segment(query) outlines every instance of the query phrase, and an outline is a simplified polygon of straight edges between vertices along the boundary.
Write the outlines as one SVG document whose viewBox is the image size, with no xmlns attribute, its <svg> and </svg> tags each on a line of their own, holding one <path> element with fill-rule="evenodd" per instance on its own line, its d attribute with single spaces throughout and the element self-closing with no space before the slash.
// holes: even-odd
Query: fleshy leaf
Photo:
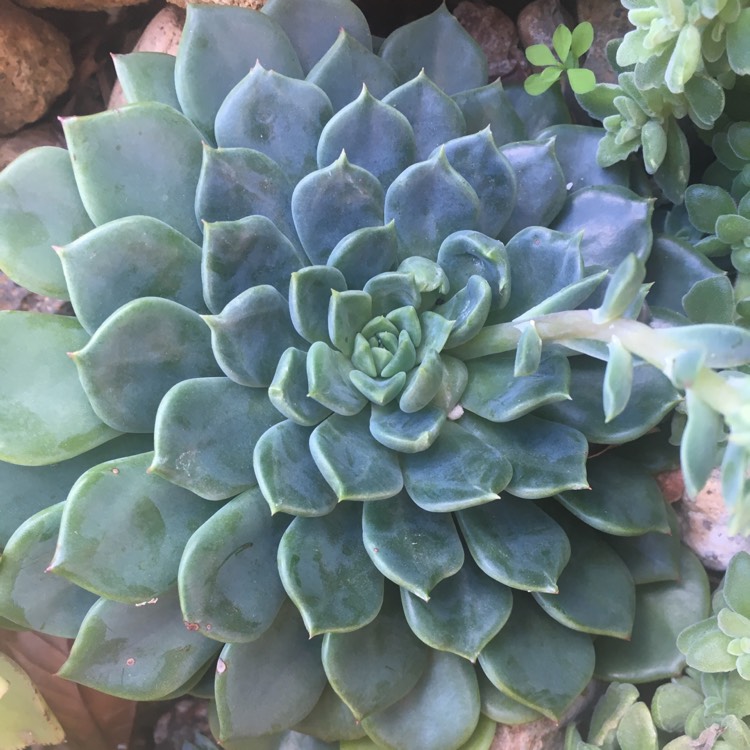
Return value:
<svg viewBox="0 0 750 750">
<path fill-rule="evenodd" d="M 65 678 L 107 693 L 132 700 L 157 700 L 176 691 L 198 672 L 215 656 L 219 644 L 185 628 L 183 623 L 176 589 L 141 607 L 101 599 L 94 605 L 86 616 L 68 659 L 58 673 Z"/>
<path fill-rule="evenodd" d="M 313 737 L 319 740 L 336 743 L 340 741 L 361 739 L 366 736 L 364 731 L 349 708 L 342 700 L 329 684 L 325 688 L 314 708 L 295 728 L 305 735 L 308 735 L 307 740 L 311 742 Z"/>
<path fill-rule="evenodd" d="M 5 461 L 35 466 L 59 462 L 81 454 L 117 436 L 117 432 L 104 424 L 93 411 L 75 370 L 64 354 L 85 345 L 88 337 L 74 318 L 23 312 L 0 311 L 0 344 L 3 351 L 15 353 L 12 357 L 6 356 L 0 369 L 0 394 L 3 404 L 0 420 L 0 458 Z"/>
<path fill-rule="evenodd" d="M 397 748 L 429 748 L 433 750 L 451 750 L 458 747 L 472 736 L 479 720 L 480 703 L 478 686 L 474 669 L 464 660 L 454 654 L 432 651 L 426 667 L 414 689 L 399 701 L 385 709 L 363 719 L 362 724 L 369 736 L 376 739 L 377 744 Z"/>
<path fill-rule="evenodd" d="M 479 46 L 448 11 L 443 3 L 434 12 L 396 30 L 385 40 L 379 53 L 395 70 L 401 83 L 411 80 L 423 70 L 437 86 L 449 95 L 482 86 L 487 82 L 487 63 L 484 54 Z"/>
<path fill-rule="evenodd" d="M 326 94 L 315 85 L 268 70 L 256 63 L 250 73 L 235 86 L 221 105 L 216 116 L 215 128 L 217 144 L 222 148 L 242 147 L 256 150 L 271 158 L 294 183 L 316 168 L 316 148 L 323 128 L 333 114 L 333 108 Z"/>
<path fill-rule="evenodd" d="M 570 558 L 570 545 L 565 533 L 554 520 L 531 502 L 507 495 L 491 504 L 459 511 L 457 515 L 459 525 L 472 555 L 478 566 L 490 577 L 514 588 L 555 593 L 557 589 L 556 581 Z"/>
<path fill-rule="evenodd" d="M 406 490 L 417 505 L 430 512 L 447 512 L 475 506 L 499 499 L 499 492 L 505 488 L 510 480 L 512 471 L 510 463 L 492 447 L 454 423 L 448 421 L 443 427 L 439 437 L 426 451 L 402 455 L 402 466 Z"/>
<path fill-rule="evenodd" d="M 371 434 L 378 443 L 394 451 L 405 453 L 417 453 L 430 447 L 436 440 L 446 420 L 446 413 L 440 406 L 431 404 L 416 412 L 406 413 L 393 402 L 385 406 L 372 405 L 370 428 Z"/>
<path fill-rule="evenodd" d="M 404 611 L 410 626 L 417 636 L 433 649 L 452 652 L 474 662 L 487 644 L 500 630 L 506 622 L 511 611 L 512 597 L 510 589 L 482 573 L 471 561 L 467 561 L 456 574 L 439 583 L 432 592 L 429 601 L 423 601 L 407 590 L 402 588 L 401 594 Z"/>
<path fill-rule="evenodd" d="M 403 171 L 389 188 L 385 197 L 385 222 L 395 220 L 396 229 L 401 247 L 401 256 L 416 255 L 435 260 L 442 241 L 450 234 L 461 229 L 478 229 L 479 200 L 473 188 L 451 165 L 442 148 L 437 155 L 426 161 L 415 164 Z"/>
<path fill-rule="evenodd" d="M 191 241 L 171 227 L 152 217 L 132 216 L 110 222 L 97 228 L 58 250 L 68 284 L 71 300 L 78 319 L 88 332 L 92 333 L 117 309 L 128 302 L 141 297 L 163 297 L 177 302 L 199 313 L 206 311 L 203 301 L 200 279 L 201 249 Z"/>
<path fill-rule="evenodd" d="M 362 412 L 368 400 L 355 386 L 349 377 L 353 370 L 353 366 L 349 359 L 340 352 L 328 347 L 324 342 L 315 342 L 308 352 L 306 363 L 308 386 L 308 396 L 328 409 L 345 416 L 352 416 Z"/>
<path fill-rule="evenodd" d="M 277 23 L 260 13 L 243 8 L 218 9 L 211 6 L 189 7 L 176 64 L 175 79 L 177 93 L 182 109 L 206 135 L 212 135 L 214 121 L 222 103 L 233 88 L 258 61 L 266 68 L 294 78 L 303 78 L 303 72 L 296 54 L 288 38 Z"/>
<path fill-rule="evenodd" d="M 478 133 L 488 127 L 495 143 L 499 146 L 518 141 L 527 137 L 526 127 L 516 111 L 507 93 L 503 88 L 503 83 L 499 79 L 489 84 L 455 94 L 453 98 L 460 107 L 465 117 L 468 134 Z"/>
<path fill-rule="evenodd" d="M 248 457 L 263 432 L 284 418 L 270 402 L 264 390 L 243 387 L 226 378 L 199 378 L 180 382 L 167 393 L 158 410 L 155 429 L 155 455 L 149 470 L 176 485 L 183 487 L 208 500 L 221 500 L 233 497 L 254 485 L 257 481 Z"/>
<path fill-rule="evenodd" d="M 273 380 L 268 389 L 268 396 L 270 401 L 279 412 L 300 425 L 307 426 L 313 426 L 317 424 L 330 414 L 331 410 L 309 396 L 309 385 L 307 371 L 307 353 L 291 346 L 281 355 Z"/>
<path fill-rule="evenodd" d="M 397 272 L 393 273 L 384 273 L 372 278 L 365 284 L 364 289 L 372 298 L 373 304 L 373 316 L 386 315 L 393 311 L 405 307 L 418 309 L 421 304 L 421 296 L 416 282 L 412 274 Z"/>
<path fill-rule="evenodd" d="M 172 301 L 159 298 L 142 298 L 128 303 L 107 319 L 83 348 L 71 355 L 78 368 L 79 376 L 94 410 L 109 425 L 124 432 L 152 432 L 158 403 L 173 385 L 187 378 L 221 375 L 211 351 L 209 332 L 199 315 Z"/>
<path fill-rule="evenodd" d="M 522 724 L 542 718 L 541 714 L 533 709 L 518 702 L 508 696 L 493 685 L 482 670 L 478 670 L 477 675 L 479 682 L 482 713 L 495 721 L 512 726 Z"/>
<path fill-rule="evenodd" d="M 155 52 L 136 51 L 128 54 L 116 54 L 112 56 L 116 74 L 128 104 L 147 102 L 157 102 L 170 106 L 179 112 L 181 108 L 177 97 L 174 78 L 176 59 L 174 55 Z"/>
<path fill-rule="evenodd" d="M 355 337 L 378 311 L 374 311 L 374 301 L 366 286 L 365 291 L 353 290 L 342 292 L 332 291 L 329 306 L 328 325 L 330 338 L 335 347 L 347 357 L 351 357 L 354 351 Z"/>
<path fill-rule="evenodd" d="M 260 488 L 273 513 L 282 512 L 297 516 L 313 516 L 326 515 L 336 507 L 338 498 L 317 468 L 309 449 L 311 430 L 286 420 L 266 431 L 257 442 L 253 456 L 253 466 Z"/>
<path fill-rule="evenodd" d="M 377 568 L 388 578 L 403 588 L 426 600 L 436 584 L 460 570 L 464 561 L 463 547 L 450 515 L 427 512 L 418 507 L 406 493 L 402 492 L 397 496 L 386 501 L 366 504 L 363 510 L 363 541 L 366 551 Z"/>
<path fill-rule="evenodd" d="M 445 345 L 445 349 L 452 349 L 472 339 L 483 327 L 489 314 L 493 299 L 493 292 L 489 282 L 481 275 L 471 275 L 465 286 L 445 303 L 435 307 L 434 312 L 441 315 L 454 323 L 453 327 Z"/>
<path fill-rule="evenodd" d="M 391 271 L 395 265 L 398 257 L 398 241 L 394 221 L 385 226 L 367 227 L 355 230 L 343 238 L 333 249 L 327 261 L 327 265 L 335 267 L 344 275 L 348 289 L 362 289 L 368 281 L 379 274 Z"/>
<path fill-rule="evenodd" d="M 57 548 L 49 567 L 52 571 L 85 588 L 109 599 L 126 603 L 139 603 L 159 596 L 176 583 L 180 557 L 190 535 L 214 513 L 216 507 L 191 493 L 147 472 L 153 454 L 147 453 L 103 463 L 87 471 L 74 485 L 65 504 Z"/>
<path fill-rule="evenodd" d="M 358 629 L 371 622 L 377 615 L 383 600 L 383 578 L 373 565 L 362 544 L 362 513 L 360 504 L 346 503 L 340 505 L 328 515 L 316 518 L 296 517 L 282 537 L 278 551 L 279 570 L 284 588 L 299 610 L 311 637 L 325 632 L 346 632 Z"/>
<path fill-rule="evenodd" d="M 417 77 L 390 92 L 383 101 L 393 107 L 405 116 L 413 129 L 416 145 L 416 152 L 412 162 L 427 159 L 435 148 L 465 134 L 466 130 L 466 123 L 460 107 L 425 75 L 422 69 Z"/>
<path fill-rule="evenodd" d="M 349 162 L 344 152 L 332 165 L 308 175 L 297 184 L 292 195 L 292 212 L 296 229 L 306 254 L 314 264 L 325 264 L 336 245 L 349 233 L 364 227 L 379 226 L 383 224 L 384 193 L 380 182 L 368 171 Z"/>
<path fill-rule="evenodd" d="M 19 527 L 4 548 L 0 565 L 0 615 L 21 627 L 64 638 L 74 638 L 86 613 L 98 598 L 89 592 L 47 571 L 47 567 L 54 552 L 63 509 L 63 502 L 42 510 Z"/>
<path fill-rule="evenodd" d="M 70 242 L 90 230 L 93 226 L 78 193 L 69 153 L 62 148 L 44 147 L 25 152 L 3 171 L 0 177 L 0 268 L 19 284 L 37 293 L 67 299 L 68 291 L 60 263 L 51 246 Z"/>
<path fill-rule="evenodd" d="M 331 344 L 328 334 L 328 313 L 330 298 L 333 290 L 342 291 L 347 290 L 347 283 L 340 269 L 330 266 L 314 266 L 303 268 L 299 271 L 291 274 L 289 290 L 289 310 L 295 330 L 310 343 L 320 341 Z"/>
<path fill-rule="evenodd" d="M 204 319 L 210 328 L 213 352 L 222 370 L 235 382 L 252 387 L 268 386 L 272 382 L 280 358 L 286 349 L 304 344 L 292 326 L 287 300 L 273 286 L 259 285 L 250 288 L 231 301 L 218 316 L 208 316 Z"/>
<path fill-rule="evenodd" d="M 386 708 L 402 698 L 413 689 L 426 667 L 429 652 L 410 630 L 404 618 L 397 595 L 389 589 L 381 611 L 375 620 L 361 628 L 349 633 L 327 633 L 323 640 L 322 657 L 323 665 L 331 685 L 358 720 Z"/>
<path fill-rule="evenodd" d="M 216 703 L 220 725 L 220 742 L 243 741 L 287 729 L 304 718 L 316 704 L 326 684 L 325 675 L 320 662 L 320 643 L 308 638 L 298 614 L 288 602 L 281 610 L 270 628 L 254 642 L 239 644 L 228 644 L 222 651 L 217 664 L 216 684 Z M 290 663 L 294 664 L 293 671 L 287 668 Z"/>
<path fill-rule="evenodd" d="M 256 488 L 243 493 L 225 505 L 199 528 L 189 539 L 180 562 L 178 580 L 183 619 L 190 627 L 208 637 L 225 642 L 244 642 L 256 640 L 271 626 L 285 598 L 285 593 L 277 572 L 276 560 L 278 543 L 289 522 L 289 518 L 281 515 L 272 518 L 261 492 Z"/>
<path fill-rule="evenodd" d="M 480 664 L 492 683 L 512 698 L 554 720 L 558 720 L 591 679 L 594 668 L 594 648 L 589 635 L 571 630 L 551 619 L 526 595 L 514 591 L 513 606 L 509 620 L 500 632 L 480 654 Z"/>
<path fill-rule="evenodd" d="M 400 492 L 403 486 L 403 479 L 396 455 L 373 438 L 368 425 L 369 416 L 366 410 L 353 417 L 331 416 L 315 428 L 310 438 L 310 448 L 314 461 L 330 486 L 334 489 L 339 500 L 380 500 L 392 497 Z"/>
<path fill-rule="evenodd" d="M 200 133 L 188 119 L 167 105 L 150 102 L 88 116 L 66 118 L 62 124 L 70 151 L 76 182 L 84 205 L 94 224 L 100 225 L 125 216 L 144 215 L 160 219 L 194 241 L 200 241 L 200 230 L 195 217 L 194 201 L 202 154 Z"/>
</svg>

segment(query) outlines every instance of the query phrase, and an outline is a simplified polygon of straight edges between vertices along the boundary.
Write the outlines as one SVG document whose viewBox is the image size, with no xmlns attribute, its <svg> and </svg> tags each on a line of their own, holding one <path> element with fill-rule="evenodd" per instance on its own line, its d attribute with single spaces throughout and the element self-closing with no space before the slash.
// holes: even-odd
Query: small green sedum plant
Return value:
<svg viewBox="0 0 750 750">
<path fill-rule="evenodd" d="M 750 361 L 750 337 L 725 322 L 724 275 L 717 269 L 693 265 L 677 278 L 669 270 L 696 255 L 690 246 L 652 231 L 653 199 L 632 192 L 627 170 L 599 168 L 594 158 L 602 130 L 549 121 L 550 110 L 486 80 L 486 60 L 444 7 L 390 35 L 375 54 L 366 20 L 349 0 L 270 0 L 263 12 L 191 5 L 178 57 L 140 53 L 116 60 L 128 107 L 63 122 L 69 149 L 38 149 L 17 160 L 0 176 L 0 264 L 29 289 L 72 299 L 75 319 L 8 311 L 0 315 L 0 340 L 8 356 L 0 372 L 0 480 L 6 489 L 0 517 L 0 616 L 10 625 L 77 639 L 61 675 L 116 695 L 146 701 L 191 692 L 211 698 L 215 732 L 226 748 L 385 748 L 448 750 L 489 748 L 496 723 L 560 717 L 593 676 L 639 682 L 678 675 L 685 661 L 673 643 L 679 631 L 708 614 L 707 577 L 695 557 L 680 547 L 674 517 L 646 468 L 664 466 L 663 422 L 686 391 L 687 420 L 681 449 L 690 489 L 700 488 L 713 467 L 704 450 L 707 433 L 724 453 L 727 494 L 743 517 L 748 444 L 747 381 L 733 369 Z M 654 284 L 651 313 L 661 327 L 644 324 L 645 277 Z M 587 463 L 590 443 L 614 447 Z"/>
</svg>

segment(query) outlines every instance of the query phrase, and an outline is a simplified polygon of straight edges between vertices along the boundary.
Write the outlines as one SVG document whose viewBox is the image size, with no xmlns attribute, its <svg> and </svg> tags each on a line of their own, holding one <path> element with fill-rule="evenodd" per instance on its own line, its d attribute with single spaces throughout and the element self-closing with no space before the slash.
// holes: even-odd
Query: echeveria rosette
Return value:
<svg viewBox="0 0 750 750">
<path fill-rule="evenodd" d="M 0 315 L 2 343 L 18 354 L 4 366 L 1 469 L 9 505 L 24 497 L 26 508 L 3 513 L 0 613 L 9 623 L 78 639 L 63 674 L 115 694 L 148 700 L 191 691 L 215 698 L 215 729 L 224 742 L 292 743 L 300 731 L 326 743 L 370 737 L 378 747 L 488 747 L 495 722 L 560 716 L 594 673 L 649 680 L 680 670 L 673 631 L 704 615 L 706 577 L 669 532 L 674 520 L 649 474 L 618 455 L 597 457 L 586 472 L 588 442 L 616 445 L 636 439 L 661 423 L 679 396 L 658 370 L 611 348 L 627 377 L 615 378 L 594 347 L 595 358 L 543 343 L 554 338 L 555 317 L 587 302 L 610 273 L 609 289 L 601 313 L 636 316 L 643 268 L 652 248 L 651 202 L 629 191 L 626 171 L 593 163 L 600 130 L 551 123 L 529 108 L 521 119 L 498 84 L 487 86 L 484 57 L 444 7 L 387 38 L 376 56 L 363 15 L 347 0 L 271 0 L 262 12 L 191 5 L 178 58 L 139 53 L 117 60 L 131 106 L 64 123 L 70 151 L 42 149 L 19 160 L 0 178 L 2 267 L 37 288 L 70 295 L 78 320 L 18 313 Z M 39 205 L 33 197 L 39 179 L 58 197 Z"/>
</svg>

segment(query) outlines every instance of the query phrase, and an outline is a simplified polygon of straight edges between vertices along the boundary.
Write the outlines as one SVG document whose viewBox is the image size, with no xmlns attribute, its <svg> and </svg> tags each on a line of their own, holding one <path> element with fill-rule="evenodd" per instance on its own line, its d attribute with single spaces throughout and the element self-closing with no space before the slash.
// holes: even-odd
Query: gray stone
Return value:
<svg viewBox="0 0 750 750">
<path fill-rule="evenodd" d="M 7 137 L 0 137 L 0 171 L 24 152 L 33 148 L 43 146 L 64 146 L 65 143 L 61 128 L 56 123 L 46 122 L 35 125 L 29 126 Z"/>
<path fill-rule="evenodd" d="M 518 32 L 524 49 L 534 44 L 546 44 L 550 47 L 554 30 L 561 24 L 572 25 L 572 20 L 562 7 L 559 0 L 534 0 L 522 10 L 517 20 Z"/>
<path fill-rule="evenodd" d="M 595 31 L 594 41 L 585 61 L 585 67 L 591 69 L 600 83 L 617 83 L 617 76 L 608 63 L 605 52 L 606 45 L 611 40 L 621 38 L 632 28 L 627 18 L 627 10 L 620 4 L 619 0 L 577 0 L 576 7 L 579 21 L 588 21 L 592 23 Z"/>
</svg>

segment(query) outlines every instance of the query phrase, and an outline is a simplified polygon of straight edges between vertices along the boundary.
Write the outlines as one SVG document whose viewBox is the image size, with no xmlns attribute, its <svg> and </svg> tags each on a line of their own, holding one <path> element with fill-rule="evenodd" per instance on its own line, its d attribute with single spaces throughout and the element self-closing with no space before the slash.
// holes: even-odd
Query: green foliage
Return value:
<svg viewBox="0 0 750 750">
<path fill-rule="evenodd" d="M 194 691 L 211 697 L 216 735 L 225 747 L 367 747 L 486 750 L 496 721 L 559 718 L 593 676 L 637 682 L 668 678 L 685 666 L 675 636 L 708 613 L 708 585 L 698 560 L 679 545 L 674 519 L 650 473 L 637 464 L 640 440 L 664 440 L 664 421 L 686 392 L 687 434 L 731 432 L 723 456 L 727 496 L 747 524 L 744 481 L 750 437 L 746 377 L 733 369 L 750 363 L 750 337 L 725 318 L 694 320 L 723 274 L 696 262 L 692 247 L 654 234 L 653 199 L 636 193 L 627 170 L 595 164 L 601 129 L 573 126 L 553 92 L 536 99 L 486 83 L 486 61 L 445 7 L 391 34 L 376 55 L 364 17 L 350 0 L 270 0 L 262 11 L 189 5 L 184 39 L 175 63 L 148 56 L 120 57 L 130 104 L 121 110 L 65 121 L 69 151 L 45 149 L 19 161 L 0 176 L 0 266 L 44 290 L 64 282 L 79 320 L 26 313 L 0 313 L 2 422 L 3 556 L 0 562 L 0 616 L 20 626 L 76 639 L 62 676 L 120 696 L 149 701 Z M 682 456 L 697 488 L 710 468 L 688 438 Z M 651 280 L 665 326 L 637 322 Z M 565 59 L 587 41 L 581 33 L 557 40 Z M 45 182 L 45 201 L 31 201 L 35 180 Z M 612 448 L 587 463 L 590 442 Z M 564 123 L 550 121 L 549 100 Z"/>
<path fill-rule="evenodd" d="M 530 45 L 525 51 L 527 59 L 534 65 L 544 69 L 539 73 L 534 73 L 524 81 L 525 92 L 532 95 L 538 95 L 546 91 L 566 73 L 572 90 L 578 94 L 585 94 L 595 87 L 595 76 L 590 70 L 580 67 L 579 60 L 590 48 L 594 37 L 594 30 L 590 22 L 582 22 L 575 27 L 572 32 L 564 25 L 559 25 L 553 34 L 552 45 L 557 58 L 545 44 Z"/>
</svg>

